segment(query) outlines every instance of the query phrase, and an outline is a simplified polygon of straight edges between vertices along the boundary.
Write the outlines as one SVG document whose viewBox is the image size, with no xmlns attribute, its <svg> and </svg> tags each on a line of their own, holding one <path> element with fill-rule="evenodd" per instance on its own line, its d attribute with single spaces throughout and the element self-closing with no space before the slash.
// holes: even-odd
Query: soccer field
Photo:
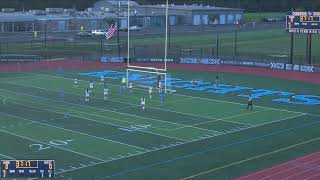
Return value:
<svg viewBox="0 0 320 180">
<path fill-rule="evenodd" d="M 314 152 L 320 148 L 320 116 L 319 105 L 312 106 L 283 104 L 271 101 L 275 95 L 254 100 L 254 111 L 247 111 L 247 98 L 237 96 L 233 93 L 227 94 L 214 94 L 206 92 L 178 89 L 176 93 L 165 95 L 165 106 L 161 108 L 159 95 L 155 92 L 150 100 L 146 89 L 135 87 L 132 92 L 119 93 L 119 80 L 108 79 L 110 94 L 108 100 L 103 100 L 103 85 L 97 77 L 79 75 L 80 71 L 65 71 L 62 76 L 55 71 L 42 71 L 31 73 L 0 73 L 0 141 L 6 143 L 1 143 L 0 159 L 54 159 L 56 163 L 56 179 L 88 180 L 121 179 L 231 179 L 307 154 Z M 230 74 L 220 74 L 221 82 L 239 86 L 292 91 L 299 94 L 310 94 L 319 95 L 320 86 L 294 81 L 275 79 L 264 77 Z M 198 73 L 187 71 L 174 71 L 171 76 L 188 79 L 198 79 L 213 82 L 216 74 L 208 72 Z M 84 103 L 84 91 L 89 85 L 90 80 L 95 82 L 94 91 L 89 103 Z M 146 96 L 146 110 L 142 111 L 140 105 L 141 96 Z M 74 87 L 74 78 L 78 78 L 78 88 Z M 63 99 L 59 98 L 61 87 L 64 91 Z M 80 72 L 93 72 L 88 70 Z"/>
</svg>

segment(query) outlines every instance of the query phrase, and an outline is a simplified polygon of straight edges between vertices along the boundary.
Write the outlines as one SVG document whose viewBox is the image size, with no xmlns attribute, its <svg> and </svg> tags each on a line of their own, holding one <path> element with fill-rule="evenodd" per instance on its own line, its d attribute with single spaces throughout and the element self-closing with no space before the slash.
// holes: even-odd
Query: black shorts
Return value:
<svg viewBox="0 0 320 180">
<path fill-rule="evenodd" d="M 252 100 L 251 102 L 250 100 L 248 103 L 248 106 L 252 106 L 253 104 Z"/>
</svg>

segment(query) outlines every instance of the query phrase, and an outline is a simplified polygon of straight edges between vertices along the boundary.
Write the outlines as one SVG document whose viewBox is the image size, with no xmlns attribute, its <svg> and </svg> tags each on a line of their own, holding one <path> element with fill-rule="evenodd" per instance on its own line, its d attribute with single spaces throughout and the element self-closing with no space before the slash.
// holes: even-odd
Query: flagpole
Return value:
<svg viewBox="0 0 320 180">
<path fill-rule="evenodd" d="M 166 2 L 166 25 L 165 40 L 165 59 L 164 57 L 165 65 L 165 72 L 167 69 L 167 61 L 168 45 L 168 12 L 169 4 L 168 0 Z"/>
<path fill-rule="evenodd" d="M 119 27 L 120 26 L 119 17 L 120 6 L 119 2 L 120 4 L 119 0 L 117 0 L 117 6 L 118 4 L 117 13 L 117 37 L 118 51 L 118 58 L 120 58 L 120 36 Z"/>
</svg>

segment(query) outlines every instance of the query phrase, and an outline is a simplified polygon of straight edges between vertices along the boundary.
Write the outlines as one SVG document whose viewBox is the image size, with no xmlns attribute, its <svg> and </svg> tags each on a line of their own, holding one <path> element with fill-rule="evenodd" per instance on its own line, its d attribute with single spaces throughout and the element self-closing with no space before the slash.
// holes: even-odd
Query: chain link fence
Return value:
<svg viewBox="0 0 320 180">
<path fill-rule="evenodd" d="M 89 38 L 65 38 L 57 39 L 41 38 L 30 40 L 0 41 L 0 61 L 4 62 L 17 61 L 23 61 L 32 60 L 37 61 L 49 59 L 56 59 L 60 58 L 71 59 L 94 60 L 99 61 L 101 57 L 112 56 L 127 57 L 127 45 L 126 38 L 122 38 L 119 45 L 114 42 L 109 42 L 104 38 L 101 37 Z M 249 53 L 238 50 L 240 46 L 244 46 L 240 42 L 233 44 L 229 44 L 223 43 L 224 39 L 221 37 L 221 44 L 216 43 L 211 46 L 203 47 L 193 47 L 186 45 L 181 46 L 174 44 L 170 45 L 168 52 L 168 59 L 191 58 L 211 58 L 215 59 L 224 58 L 242 60 L 240 59 L 247 60 L 290 63 L 290 59 L 288 53 L 265 53 L 257 52 Z M 164 58 L 164 46 L 157 45 L 131 45 L 130 50 L 130 57 L 135 58 Z M 309 64 L 305 55 L 293 55 L 293 64 Z M 311 65 L 320 65 L 320 57 L 313 55 L 312 58 Z"/>
</svg>

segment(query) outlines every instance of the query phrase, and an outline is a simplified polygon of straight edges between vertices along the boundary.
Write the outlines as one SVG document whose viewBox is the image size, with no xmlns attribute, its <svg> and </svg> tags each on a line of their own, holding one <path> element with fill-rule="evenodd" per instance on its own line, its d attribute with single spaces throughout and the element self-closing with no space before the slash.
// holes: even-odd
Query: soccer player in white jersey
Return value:
<svg viewBox="0 0 320 180">
<path fill-rule="evenodd" d="M 145 111 L 145 107 L 146 103 L 145 101 L 145 97 L 142 97 L 141 100 L 141 106 L 143 111 Z"/>
<path fill-rule="evenodd" d="M 158 85 L 159 91 L 160 94 L 162 90 L 162 85 L 161 80 Z"/>
<path fill-rule="evenodd" d="M 129 84 L 129 90 L 131 94 L 133 91 L 133 83 L 131 81 Z"/>
<path fill-rule="evenodd" d="M 104 90 L 103 95 L 104 93 L 104 100 L 107 100 L 108 98 L 108 91 L 109 91 L 107 87 L 105 87 Z"/>
<path fill-rule="evenodd" d="M 76 79 L 74 79 L 74 88 L 77 88 L 78 86 L 78 80 Z"/>
<path fill-rule="evenodd" d="M 89 98 L 90 94 L 88 89 L 86 89 L 85 94 L 85 102 L 88 103 L 89 102 Z"/>
<path fill-rule="evenodd" d="M 100 76 L 100 77 L 102 84 L 104 81 L 105 80 L 103 75 Z"/>
<path fill-rule="evenodd" d="M 148 90 L 150 99 L 152 99 L 152 97 L 153 87 L 150 86 Z"/>
<path fill-rule="evenodd" d="M 94 85 L 93 86 L 93 81 L 90 81 L 89 85 L 90 89 L 89 93 L 93 93 L 93 89 Z"/>
</svg>

